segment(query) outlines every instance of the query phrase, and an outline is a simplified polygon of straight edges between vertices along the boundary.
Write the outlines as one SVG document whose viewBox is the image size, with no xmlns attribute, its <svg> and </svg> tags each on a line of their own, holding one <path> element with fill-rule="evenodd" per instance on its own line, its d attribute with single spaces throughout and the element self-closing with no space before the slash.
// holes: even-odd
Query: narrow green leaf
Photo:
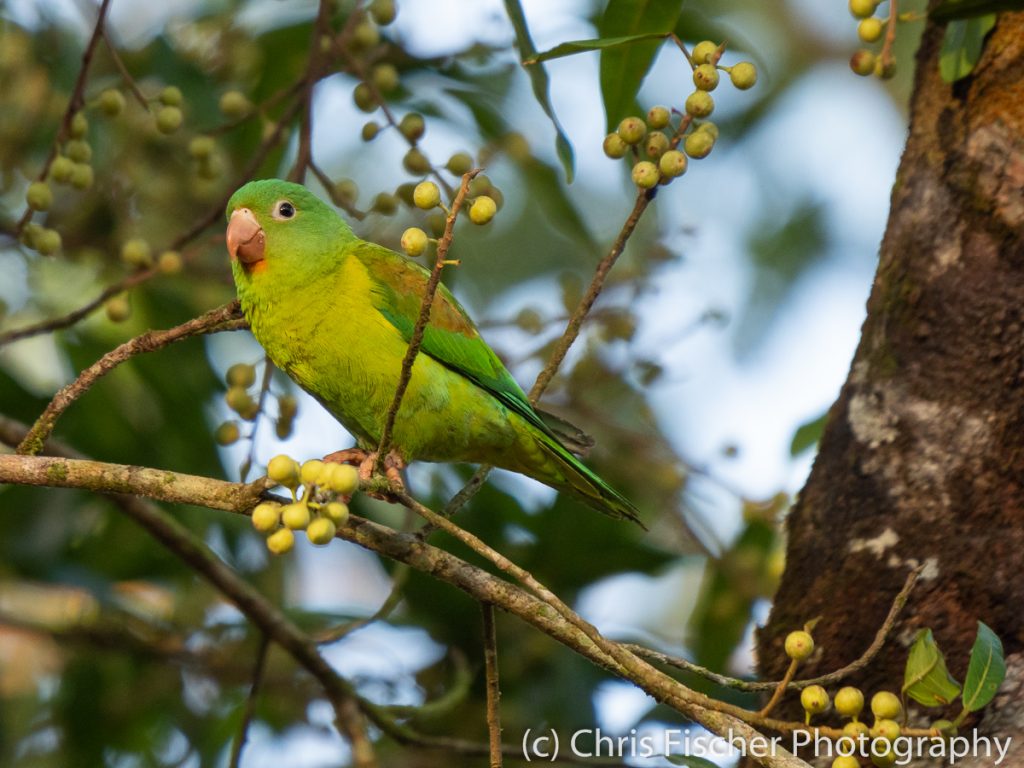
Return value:
<svg viewBox="0 0 1024 768">
<path fill-rule="evenodd" d="M 940 74 L 945 82 L 951 83 L 970 75 L 981 56 L 985 37 L 995 24 L 996 14 L 988 15 L 954 21 L 948 24 L 943 41 L 939 62 Z"/>
<path fill-rule="evenodd" d="M 599 249 L 599 245 L 563 185 L 558 182 L 556 169 L 534 158 L 520 164 L 526 183 L 526 188 L 531 196 L 539 203 L 544 214 L 558 230 L 575 238 L 581 248 L 589 253 L 596 253 Z"/>
<path fill-rule="evenodd" d="M 599 24 L 599 36 L 605 40 L 628 37 L 635 38 L 631 44 L 606 47 L 601 50 L 600 81 L 605 108 L 608 130 L 612 131 L 622 118 L 628 115 L 635 104 L 637 93 L 653 62 L 655 56 L 663 41 L 658 39 L 646 41 L 637 39 L 646 35 L 663 36 L 671 32 L 677 24 L 682 8 L 680 0 L 609 0 Z M 680 62 L 680 66 L 686 69 L 686 65 Z"/>
<path fill-rule="evenodd" d="M 649 33 L 647 34 L 632 35 L 610 38 L 600 38 L 571 41 L 562 43 L 523 62 L 523 64 L 532 66 L 536 63 L 586 52 L 590 52 L 638 42 L 666 38 L 666 33 Z"/>
<path fill-rule="evenodd" d="M 908 656 L 905 672 L 905 678 L 902 691 L 919 703 L 929 707 L 947 705 L 959 695 L 961 689 L 959 684 L 949 673 L 942 653 L 934 639 L 930 629 L 922 629 L 918 633 Z"/>
<path fill-rule="evenodd" d="M 538 102 L 550 119 L 556 131 L 556 151 L 565 172 L 568 183 L 572 183 L 574 176 L 574 155 L 572 147 L 554 112 L 549 93 L 549 79 L 546 71 L 540 63 L 525 68 L 530 78 L 534 94 Z M 535 57 L 536 51 L 519 0 L 504 0 L 506 11 L 513 26 L 521 60 L 525 61 Z"/>
<path fill-rule="evenodd" d="M 795 432 L 791 442 L 790 450 L 791 456 L 796 456 L 817 444 L 820 440 L 828 414 L 828 410 L 813 420 L 801 424 Z"/>
<path fill-rule="evenodd" d="M 1020 10 L 1024 8 L 1024 0 L 945 0 L 930 11 L 929 15 L 931 19 L 939 22 L 963 19 L 1004 11 Z"/>
<path fill-rule="evenodd" d="M 963 700 L 965 711 L 972 712 L 981 709 L 991 701 L 1005 677 L 1006 669 L 1002 644 L 998 636 L 986 625 L 979 621 L 977 635 L 972 649 L 964 687 L 964 695 Z"/>
</svg>

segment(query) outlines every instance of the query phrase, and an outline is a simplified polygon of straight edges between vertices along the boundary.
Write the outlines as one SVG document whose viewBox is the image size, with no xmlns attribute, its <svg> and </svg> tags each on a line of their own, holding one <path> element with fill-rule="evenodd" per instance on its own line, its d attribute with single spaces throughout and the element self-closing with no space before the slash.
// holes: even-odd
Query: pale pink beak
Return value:
<svg viewBox="0 0 1024 768">
<path fill-rule="evenodd" d="M 265 248 L 265 233 L 249 208 L 239 208 L 234 211 L 230 218 L 226 233 L 227 248 L 232 259 L 236 259 L 246 266 L 250 266 L 263 260 Z"/>
</svg>

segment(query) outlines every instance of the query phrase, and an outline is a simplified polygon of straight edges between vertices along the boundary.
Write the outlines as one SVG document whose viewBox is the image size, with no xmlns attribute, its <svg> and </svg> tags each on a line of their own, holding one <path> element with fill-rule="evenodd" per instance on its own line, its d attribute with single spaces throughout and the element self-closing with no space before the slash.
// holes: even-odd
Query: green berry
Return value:
<svg viewBox="0 0 1024 768">
<path fill-rule="evenodd" d="M 685 173 L 688 163 L 685 153 L 675 150 L 669 150 L 663 154 L 659 160 L 659 170 L 663 178 L 671 179 L 680 176 Z"/>
<path fill-rule="evenodd" d="M 700 90 L 696 90 L 688 96 L 685 102 L 685 109 L 688 115 L 698 118 L 704 118 L 709 116 L 714 110 L 714 101 L 711 95 L 706 91 Z"/>
<path fill-rule="evenodd" d="M 254 410 L 258 408 L 258 405 L 248 393 L 244 387 L 236 386 L 231 386 L 225 394 L 225 401 L 229 408 L 247 420 L 254 414 Z"/>
<path fill-rule="evenodd" d="M 240 387 L 246 389 L 254 385 L 256 380 L 256 371 L 253 365 L 242 363 L 236 363 L 229 367 L 225 375 L 225 380 L 228 385 L 232 387 Z"/>
<path fill-rule="evenodd" d="M 248 98 L 242 92 L 235 90 L 230 90 L 221 95 L 219 102 L 219 108 L 222 114 L 227 118 L 231 120 L 236 120 L 244 117 L 251 111 L 252 106 Z"/>
<path fill-rule="evenodd" d="M 802 661 L 808 658 L 812 653 L 814 649 L 814 642 L 812 637 L 808 632 L 801 630 L 797 630 L 789 633 L 785 639 L 784 646 L 785 652 L 790 659 L 797 661 Z"/>
<path fill-rule="evenodd" d="M 361 137 L 363 141 L 368 142 L 373 140 L 379 133 L 380 127 L 375 121 L 369 121 L 362 126 L 361 133 Z"/>
<path fill-rule="evenodd" d="M 869 76 L 875 72 L 876 58 L 875 54 L 865 49 L 861 49 L 852 54 L 849 64 L 852 71 L 861 76 Z"/>
<path fill-rule="evenodd" d="M 894 61 L 884 62 L 881 57 L 877 57 L 876 60 L 873 74 L 882 79 L 890 79 L 896 74 L 896 66 Z"/>
<path fill-rule="evenodd" d="M 618 159 L 624 157 L 628 151 L 629 146 L 618 133 L 610 133 L 605 138 L 603 142 L 603 150 L 607 157 L 614 159 Z"/>
<path fill-rule="evenodd" d="M 215 442 L 222 446 L 232 445 L 239 440 L 241 435 L 238 423 L 234 421 L 225 421 L 218 426 L 214 433 Z"/>
<path fill-rule="evenodd" d="M 353 91 L 353 100 L 358 109 L 367 113 L 377 110 L 378 104 L 372 90 L 368 84 L 364 83 L 358 83 Z"/>
<path fill-rule="evenodd" d="M 275 433 L 279 440 L 283 440 L 287 439 L 291 436 L 293 429 L 293 419 L 289 418 L 279 417 L 275 422 Z"/>
<path fill-rule="evenodd" d="M 669 125 L 671 118 L 671 112 L 666 106 L 654 106 L 647 112 L 647 124 L 651 130 L 661 130 Z"/>
<path fill-rule="evenodd" d="M 830 768 L 860 768 L 859 760 L 854 755 L 838 755 L 833 761 Z"/>
<path fill-rule="evenodd" d="M 73 139 L 65 144 L 64 152 L 68 158 L 77 163 L 88 163 L 92 158 L 92 148 L 87 142 L 81 139 Z"/>
<path fill-rule="evenodd" d="M 153 259 L 150 246 L 148 242 L 141 238 L 134 238 L 127 241 L 122 245 L 121 252 L 121 259 L 127 265 L 137 269 L 147 268 L 153 265 Z"/>
<path fill-rule="evenodd" d="M 36 211 L 45 211 L 49 209 L 53 201 L 53 195 L 51 187 L 46 182 L 40 181 L 36 181 L 29 185 L 26 195 L 26 201 L 29 207 Z"/>
<path fill-rule="evenodd" d="M 481 174 L 471 180 L 468 189 L 468 197 L 473 198 L 482 195 L 488 195 L 493 189 L 493 184 L 488 176 Z"/>
<path fill-rule="evenodd" d="M 475 199 L 470 207 L 469 214 L 470 220 L 474 223 L 480 225 L 486 224 L 492 220 L 497 210 L 497 206 L 494 200 L 490 196 L 483 195 Z"/>
<path fill-rule="evenodd" d="M 746 90 L 754 86 L 757 80 L 757 70 L 753 63 L 744 61 L 738 63 L 732 67 L 729 72 L 731 81 L 734 87 L 740 90 Z"/>
<path fill-rule="evenodd" d="M 410 207 L 414 207 L 414 200 L 413 195 L 416 184 L 409 182 L 398 185 L 395 191 L 395 196 L 405 204 Z"/>
<path fill-rule="evenodd" d="M 870 706 L 872 712 L 876 719 L 897 719 L 902 712 L 902 705 L 898 696 L 891 692 L 885 691 L 880 691 L 872 697 Z"/>
<path fill-rule="evenodd" d="M 836 694 L 834 700 L 834 707 L 836 711 L 840 716 L 857 718 L 864 707 L 864 696 L 861 690 L 855 687 L 847 686 L 840 689 Z"/>
<path fill-rule="evenodd" d="M 356 26 L 352 35 L 352 47 L 358 50 L 370 48 L 380 44 L 380 34 L 376 25 L 369 21 L 364 21 Z"/>
<path fill-rule="evenodd" d="M 338 501 L 333 501 L 321 507 L 321 512 L 338 527 L 346 523 L 349 517 L 349 509 L 347 505 Z"/>
<path fill-rule="evenodd" d="M 825 689 L 819 685 L 812 685 L 802 690 L 800 698 L 802 706 L 807 713 L 813 715 L 825 712 L 829 706 L 829 696 Z"/>
<path fill-rule="evenodd" d="M 854 720 L 844 725 L 843 730 L 844 735 L 851 738 L 855 741 L 859 742 L 862 737 L 868 737 L 870 730 L 866 723 Z"/>
<path fill-rule="evenodd" d="M 370 4 L 368 9 L 370 14 L 379 25 L 385 26 L 393 22 L 396 17 L 397 13 L 396 5 L 394 0 L 374 0 Z"/>
<path fill-rule="evenodd" d="M 321 481 L 323 486 L 336 493 L 347 496 L 352 494 L 358 489 L 359 481 L 358 471 L 352 465 L 333 463 L 327 463 Z"/>
<path fill-rule="evenodd" d="M 120 294 L 109 299 L 105 304 L 105 314 L 111 322 L 118 323 L 123 322 L 129 318 L 131 314 L 131 307 L 127 298 L 124 294 Z"/>
<path fill-rule="evenodd" d="M 159 101 L 166 106 L 171 106 L 180 107 L 183 102 L 183 95 L 180 89 L 175 86 L 166 86 L 161 92 L 159 96 Z"/>
<path fill-rule="evenodd" d="M 402 234 L 400 243 L 403 251 L 411 257 L 417 257 L 421 255 L 426 251 L 429 241 L 427 235 L 422 229 L 416 227 L 412 227 L 405 230 Z"/>
<path fill-rule="evenodd" d="M 397 211 L 398 203 L 396 197 L 390 194 L 381 192 L 375 197 L 373 202 L 372 209 L 376 212 L 383 215 L 392 215 Z"/>
<path fill-rule="evenodd" d="M 872 16 L 876 11 L 878 4 L 878 0 L 849 0 L 849 8 L 850 12 L 855 18 L 862 19 Z"/>
<path fill-rule="evenodd" d="M 617 132 L 621 139 L 627 144 L 632 145 L 639 144 L 644 138 L 647 132 L 647 126 L 641 118 L 632 116 L 623 119 L 618 126 Z"/>
<path fill-rule="evenodd" d="M 873 43 L 879 40 L 882 35 L 884 27 L 883 22 L 877 17 L 871 16 L 860 21 L 857 28 L 858 37 L 865 43 Z"/>
<path fill-rule="evenodd" d="M 870 754 L 871 762 L 878 768 L 892 768 L 896 762 L 897 756 L 895 751 L 890 743 L 881 739 L 871 741 Z"/>
<path fill-rule="evenodd" d="M 431 181 L 424 181 L 416 185 L 413 194 L 413 200 L 416 207 L 424 210 L 428 210 L 438 206 L 441 201 L 440 191 L 437 185 Z"/>
<path fill-rule="evenodd" d="M 425 121 L 422 115 L 414 112 L 403 116 L 399 123 L 399 130 L 404 137 L 411 141 L 416 141 L 424 135 L 425 131 Z"/>
<path fill-rule="evenodd" d="M 715 89 L 719 82 L 719 76 L 717 68 L 711 64 L 701 64 L 694 69 L 693 74 L 693 82 L 697 89 L 704 91 L 710 91 Z"/>
<path fill-rule="evenodd" d="M 324 546 L 332 541 L 336 532 L 336 527 L 334 522 L 326 517 L 319 517 L 308 524 L 306 528 L 306 533 L 309 541 L 315 545 Z"/>
<path fill-rule="evenodd" d="M 383 93 L 389 93 L 393 91 L 398 87 L 400 80 L 399 72 L 395 66 L 389 63 L 382 63 L 373 67 L 371 73 L 371 77 L 378 90 Z"/>
<path fill-rule="evenodd" d="M 633 181 L 636 186 L 645 189 L 649 189 L 657 185 L 660 179 L 660 173 L 658 167 L 653 162 L 647 161 L 641 161 L 634 165 L 631 175 Z"/>
<path fill-rule="evenodd" d="M 315 459 L 311 459 L 303 463 L 300 470 L 300 479 L 302 484 L 307 487 L 311 485 L 320 485 L 324 474 L 325 465 L 323 461 Z"/>
<path fill-rule="evenodd" d="M 449 172 L 457 176 L 461 176 L 473 169 L 473 160 L 472 156 L 464 152 L 459 152 L 452 155 L 447 162 L 445 166 Z"/>
<path fill-rule="evenodd" d="M 870 735 L 875 738 L 880 738 L 892 742 L 900 736 L 901 730 L 900 726 L 895 720 L 889 719 L 877 719 L 870 731 Z"/>
<path fill-rule="evenodd" d="M 281 555 L 290 551 L 294 548 L 295 538 L 292 530 L 285 528 L 281 528 L 270 535 L 267 539 L 266 543 L 270 552 L 276 555 Z"/>
<path fill-rule="evenodd" d="M 447 224 L 446 215 L 440 211 L 436 211 L 424 217 L 424 226 L 431 235 L 436 238 L 442 237 L 445 231 Z"/>
<path fill-rule="evenodd" d="M 262 533 L 269 533 L 277 528 L 281 521 L 281 509 L 280 505 L 268 502 L 264 502 L 259 504 L 253 509 L 251 517 L 252 524 L 255 529 Z"/>
<path fill-rule="evenodd" d="M 108 117 L 117 117 L 122 113 L 126 105 L 125 98 L 121 92 L 115 89 L 107 89 L 102 92 L 99 97 L 98 102 L 99 109 Z"/>
<path fill-rule="evenodd" d="M 271 480 L 278 484 L 288 488 L 293 489 L 299 485 L 299 475 L 300 469 L 298 463 L 290 457 L 283 454 L 272 457 L 267 466 L 267 477 Z"/>
<path fill-rule="evenodd" d="M 170 250 L 162 251 L 157 260 L 157 267 L 161 274 L 168 275 L 173 275 L 178 274 L 182 271 L 183 263 L 181 255 L 178 251 Z"/>
<path fill-rule="evenodd" d="M 70 136 L 74 139 L 81 139 L 85 137 L 88 132 L 89 125 L 86 115 L 82 112 L 77 112 L 72 118 L 69 127 Z"/>
<path fill-rule="evenodd" d="M 90 188 L 94 181 L 94 171 L 92 166 L 86 163 L 75 163 L 70 179 L 71 185 L 77 189 L 84 190 Z"/>
<path fill-rule="evenodd" d="M 342 179 L 335 184 L 331 190 L 333 198 L 344 205 L 351 205 L 355 203 L 358 198 L 358 188 L 355 182 L 350 179 Z"/>
<path fill-rule="evenodd" d="M 655 131 L 648 135 L 644 144 L 645 154 L 653 160 L 658 160 L 669 147 L 669 139 L 665 134 L 659 131 Z"/>
<path fill-rule="evenodd" d="M 295 397 L 291 395 L 283 395 L 278 398 L 278 406 L 279 414 L 283 417 L 293 417 L 297 412 L 297 401 Z"/>
<path fill-rule="evenodd" d="M 158 131 L 164 134 L 170 134 L 175 132 L 181 125 L 183 121 L 183 114 L 180 108 L 175 106 L 164 106 L 159 109 L 156 115 L 156 124 Z"/>
<path fill-rule="evenodd" d="M 715 136 L 709 131 L 695 130 L 686 136 L 683 144 L 685 153 L 692 158 L 699 159 L 706 157 L 712 151 L 715 141 Z"/>
<path fill-rule="evenodd" d="M 202 160 L 209 158 L 213 153 L 215 149 L 215 140 L 209 136 L 197 136 L 191 140 L 188 146 L 188 153 L 193 159 Z"/>
<path fill-rule="evenodd" d="M 430 163 L 426 156 L 417 148 L 413 147 L 407 151 L 403 158 L 403 166 L 410 174 L 417 175 L 423 175 L 430 171 L 431 167 Z"/>
<path fill-rule="evenodd" d="M 218 156 L 211 156 L 199 160 L 196 168 L 197 174 L 201 179 L 212 180 L 219 178 L 223 172 L 224 168 L 224 163 Z"/>
<path fill-rule="evenodd" d="M 72 160 L 62 155 L 57 155 L 51 164 L 49 172 L 50 177 L 57 183 L 67 183 L 71 178 L 75 165 Z"/>
<path fill-rule="evenodd" d="M 718 47 L 714 42 L 705 40 L 698 43 L 692 50 L 691 57 L 695 65 L 710 63 L 713 57 L 717 55 Z"/>
<path fill-rule="evenodd" d="M 53 229 L 46 228 L 40 231 L 35 238 L 35 249 L 42 255 L 46 256 L 56 254 L 62 248 L 62 238 L 59 232 Z"/>
</svg>

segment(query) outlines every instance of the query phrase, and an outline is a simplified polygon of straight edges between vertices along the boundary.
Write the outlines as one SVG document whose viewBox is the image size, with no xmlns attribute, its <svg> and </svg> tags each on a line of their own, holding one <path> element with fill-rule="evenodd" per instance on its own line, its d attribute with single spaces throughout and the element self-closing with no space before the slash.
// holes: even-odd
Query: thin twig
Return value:
<svg viewBox="0 0 1024 768">
<path fill-rule="evenodd" d="M 882 66 L 883 73 L 891 70 L 895 63 L 893 49 L 896 40 L 898 17 L 898 0 L 890 0 L 889 9 L 889 14 L 886 26 L 886 32 L 879 58 Z"/>
<path fill-rule="evenodd" d="M 328 629 L 314 635 L 314 640 L 319 644 L 327 644 L 335 642 L 368 625 L 388 617 L 402 601 L 404 586 L 410 572 L 408 566 L 404 564 L 399 564 L 394 575 L 390 592 L 379 608 L 371 616 L 351 621 L 339 626 Z"/>
<path fill-rule="evenodd" d="M 484 647 L 484 660 L 486 683 L 486 707 L 490 752 L 490 768 L 502 768 L 500 701 L 500 691 L 497 652 L 497 640 L 493 603 L 481 603 Z"/>
<path fill-rule="evenodd" d="M 105 45 L 110 56 L 125 83 L 134 97 L 142 107 L 144 109 L 149 109 L 149 101 L 138 85 L 136 81 L 127 68 L 117 51 L 115 46 L 112 42 L 105 27 L 102 31 L 102 35 Z"/>
<path fill-rule="evenodd" d="M 236 300 L 171 329 L 159 331 L 150 331 L 128 341 L 106 354 L 79 375 L 77 379 L 60 390 L 52 399 L 18 447 L 18 453 L 34 455 L 39 453 L 43 444 L 52 432 L 57 420 L 65 410 L 100 378 L 125 361 L 138 354 L 154 351 L 177 341 L 196 335 L 225 330 L 237 330 L 248 326 L 241 316 L 241 310 Z"/>
<path fill-rule="evenodd" d="M 232 745 L 229 768 L 240 768 L 241 754 L 247 740 L 249 728 L 255 711 L 256 702 L 262 682 L 269 645 L 269 637 L 265 634 L 261 634 L 256 660 L 253 669 L 251 686 L 245 702 L 239 727 Z"/>
<path fill-rule="evenodd" d="M 397 415 L 412 375 L 412 368 L 419 351 L 431 312 L 443 269 L 448 262 L 447 254 L 451 244 L 456 220 L 473 178 L 480 173 L 480 169 L 474 169 L 463 175 L 461 185 L 451 205 L 443 235 L 438 242 L 435 263 L 425 288 L 418 318 L 412 332 L 407 350 L 403 360 L 395 394 L 388 410 L 377 453 L 377 472 L 381 469 L 385 457 L 391 446 L 392 435 Z"/>
<path fill-rule="evenodd" d="M 769 700 L 758 713 L 760 717 L 767 718 L 771 712 L 781 699 L 787 687 L 795 675 L 799 662 L 797 659 L 791 659 L 786 671 L 782 679 L 776 687 Z"/>
<path fill-rule="evenodd" d="M 308 61 L 302 88 L 302 114 L 300 120 L 300 128 L 299 143 L 295 162 L 288 176 L 289 181 L 303 183 L 312 155 L 312 115 L 314 86 L 319 79 L 319 73 L 321 69 L 321 53 L 320 40 L 329 31 L 331 0 L 320 0 L 316 19 L 312 27 Z"/>
</svg>

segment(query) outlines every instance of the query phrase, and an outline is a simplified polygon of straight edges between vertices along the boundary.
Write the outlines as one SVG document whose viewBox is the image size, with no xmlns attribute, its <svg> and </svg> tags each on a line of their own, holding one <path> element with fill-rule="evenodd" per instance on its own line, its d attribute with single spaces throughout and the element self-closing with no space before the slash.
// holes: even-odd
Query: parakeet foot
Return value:
<svg viewBox="0 0 1024 768">
<path fill-rule="evenodd" d="M 359 466 L 370 456 L 369 452 L 360 448 L 355 447 L 334 452 L 324 457 L 322 461 L 335 463 L 348 464 L 355 466 Z"/>
<path fill-rule="evenodd" d="M 370 452 L 360 448 L 353 447 L 349 449 L 341 450 L 325 456 L 323 460 L 329 462 L 350 464 L 358 467 L 360 482 L 361 487 L 372 486 L 371 481 L 373 477 L 378 457 L 377 452 Z M 396 451 L 392 451 L 384 459 L 383 464 L 385 476 L 391 489 L 397 492 L 405 492 L 405 486 L 401 472 L 406 466 L 404 459 Z M 378 491 L 366 489 L 365 493 L 373 498 L 394 503 L 395 499 L 392 493 L 385 491 Z"/>
</svg>

